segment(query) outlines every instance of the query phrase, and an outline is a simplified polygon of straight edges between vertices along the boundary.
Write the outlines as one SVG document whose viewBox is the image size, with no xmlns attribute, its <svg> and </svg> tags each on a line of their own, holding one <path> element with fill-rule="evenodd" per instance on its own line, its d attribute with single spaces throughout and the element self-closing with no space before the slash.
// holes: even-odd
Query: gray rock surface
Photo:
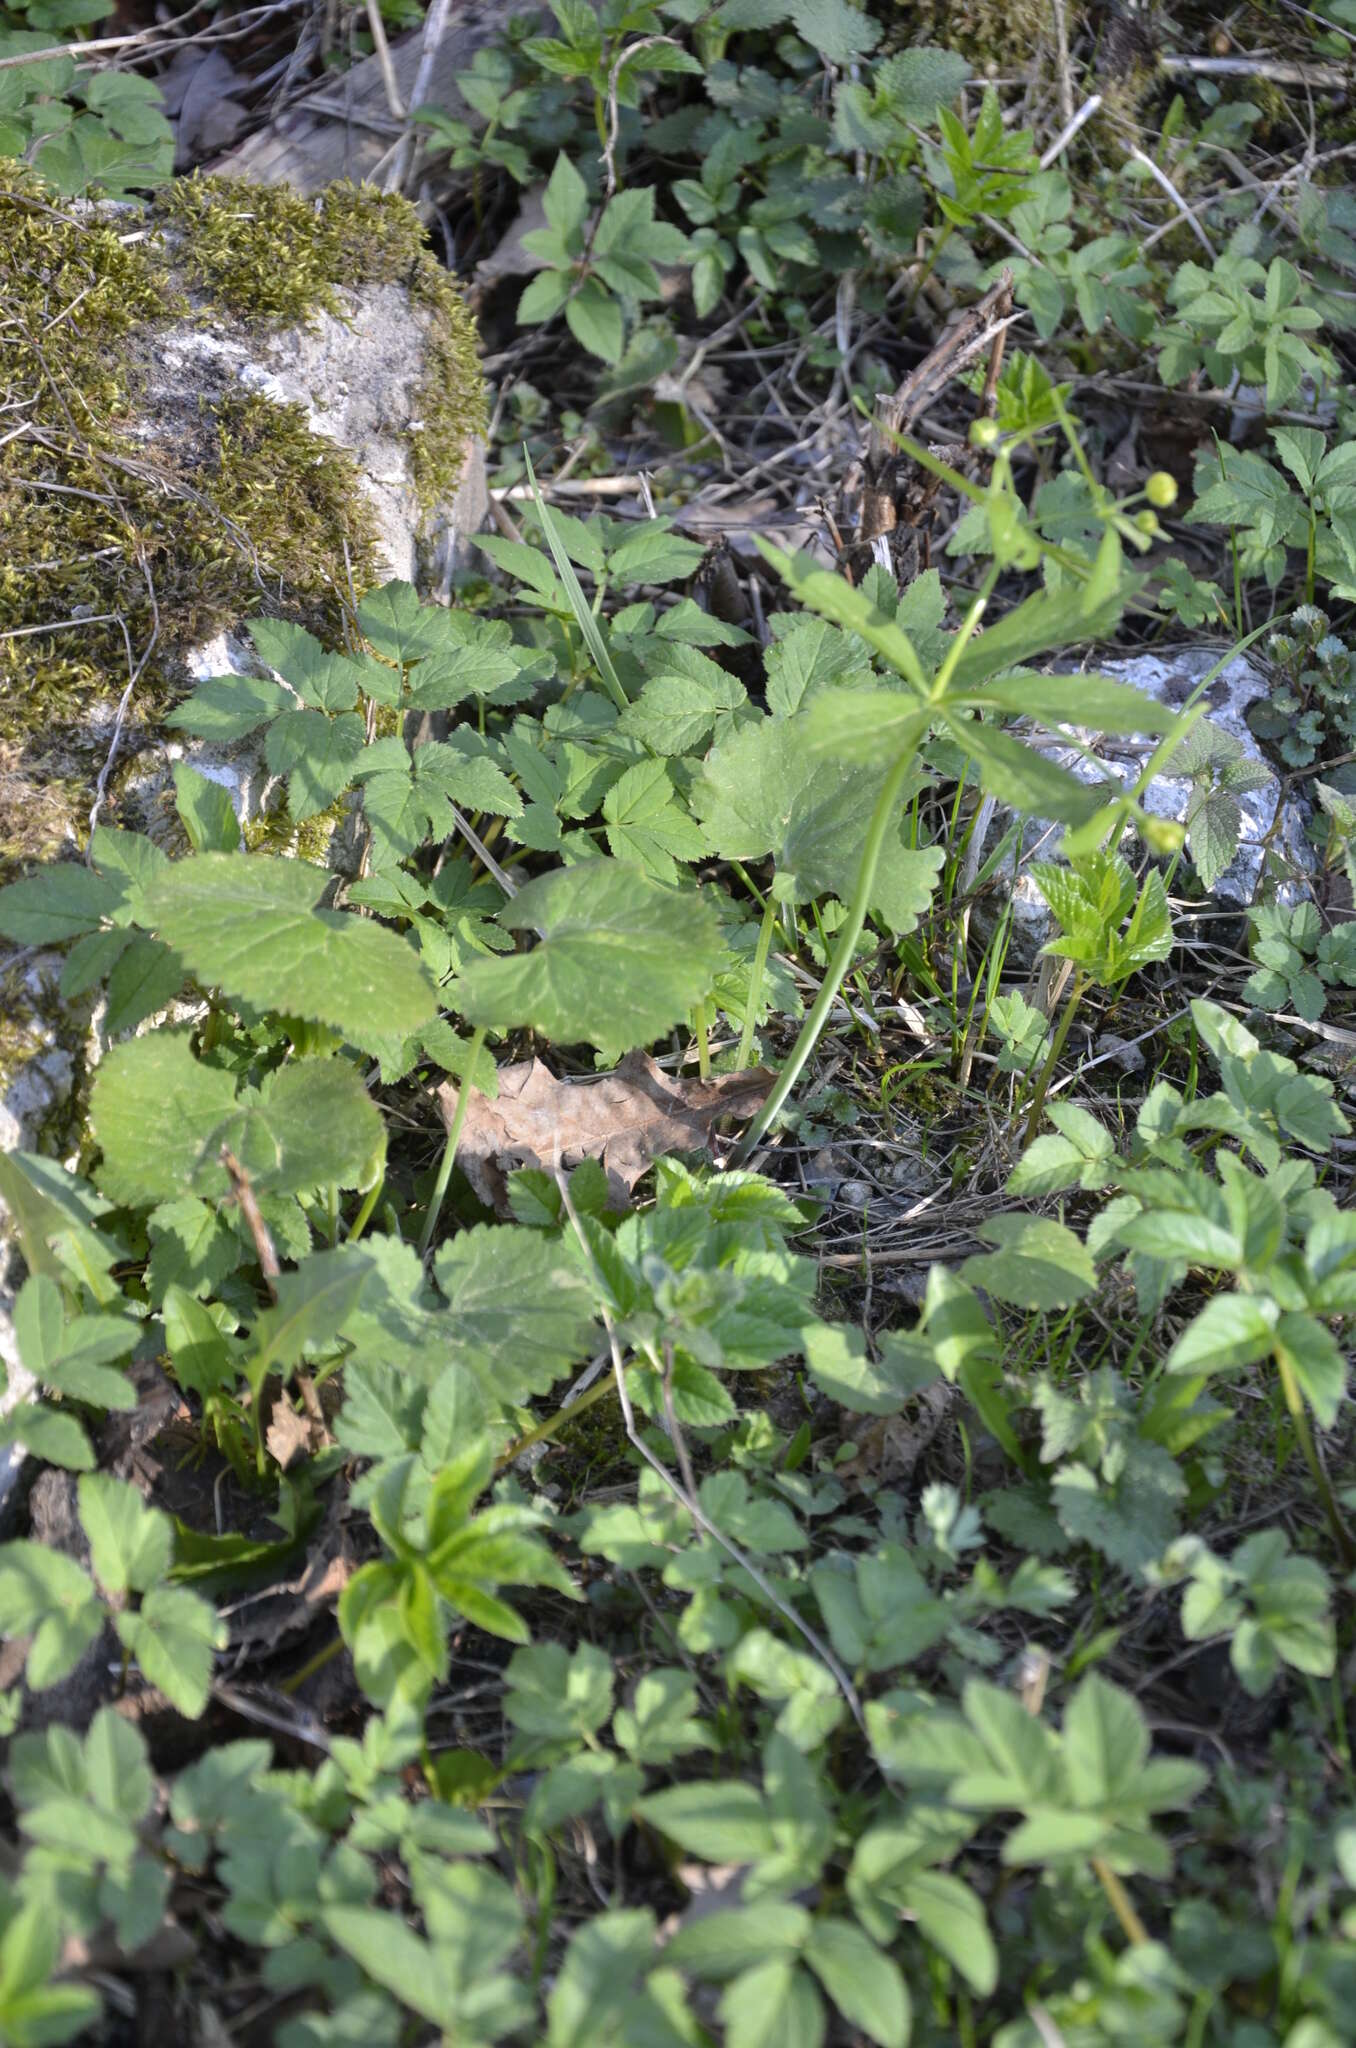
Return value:
<svg viewBox="0 0 1356 2048">
<path fill-rule="evenodd" d="M 1268 859 L 1277 892 L 1286 900 L 1302 895 L 1315 868 L 1315 856 L 1305 834 L 1311 806 L 1293 790 L 1283 798 L 1281 780 L 1249 728 L 1245 712 L 1252 703 L 1268 694 L 1272 685 L 1264 669 L 1243 655 L 1227 664 L 1204 689 L 1208 721 L 1239 743 L 1244 759 L 1266 775 L 1256 788 L 1238 794 L 1242 823 L 1238 852 L 1211 892 L 1219 901 L 1245 909 L 1257 897 Z M 1055 929 L 1050 914 L 1028 871 L 1032 860 L 1056 858 L 1062 828 L 1047 821 L 1028 819 L 1021 828 L 1013 866 L 1005 865 L 976 912 L 977 930 L 989 931 L 1010 896 L 1014 914 L 1009 958 L 1014 967 L 1028 968 Z M 1089 785 L 1105 781 L 1109 795 L 1137 780 L 1159 742 L 1142 735 L 1102 735 L 1091 729 L 1077 733 L 1078 744 L 1067 744 L 1046 734 L 1029 734 L 1042 753 Z M 1097 671 L 1134 687 L 1173 710 L 1184 707 L 1221 657 L 1214 649 L 1198 648 L 1097 663 Z M 1185 823 L 1193 786 L 1188 778 L 1160 775 L 1152 781 L 1142 800 L 1147 813 Z M 1013 813 L 995 806 L 977 852 L 983 857 L 1014 825 Z"/>
</svg>

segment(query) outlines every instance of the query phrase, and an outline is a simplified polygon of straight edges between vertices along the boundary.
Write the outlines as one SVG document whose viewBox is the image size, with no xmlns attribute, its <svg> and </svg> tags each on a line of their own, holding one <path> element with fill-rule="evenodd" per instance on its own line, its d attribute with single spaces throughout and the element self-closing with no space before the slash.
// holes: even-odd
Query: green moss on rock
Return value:
<svg viewBox="0 0 1356 2048">
<path fill-rule="evenodd" d="M 289 190 L 206 178 L 172 184 L 149 211 L 63 205 L 22 165 L 0 166 L 0 295 L 8 324 L 0 397 L 25 430 L 7 440 L 0 495 L 6 545 L 0 560 L 0 733 L 11 800 L 0 806 L 0 876 L 48 849 L 52 834 L 31 821 L 61 813 L 60 837 L 89 807 L 65 793 L 86 786 L 103 755 L 114 704 L 136 674 L 125 759 L 147 742 L 169 697 L 183 688 L 182 654 L 254 611 L 278 611 L 336 639 L 349 595 L 383 578 L 375 520 L 350 451 L 314 433 L 303 408 L 244 390 L 227 374 L 166 409 L 161 393 L 166 344 L 199 326 L 209 347 L 224 309 L 264 335 L 326 314 L 343 319 L 345 290 L 399 283 L 426 317 L 420 419 L 407 444 L 416 495 L 425 514 L 454 493 L 468 438 L 484 430 L 485 410 L 472 321 L 453 282 L 426 248 L 417 213 L 399 197 L 338 185 L 313 201 Z"/>
</svg>

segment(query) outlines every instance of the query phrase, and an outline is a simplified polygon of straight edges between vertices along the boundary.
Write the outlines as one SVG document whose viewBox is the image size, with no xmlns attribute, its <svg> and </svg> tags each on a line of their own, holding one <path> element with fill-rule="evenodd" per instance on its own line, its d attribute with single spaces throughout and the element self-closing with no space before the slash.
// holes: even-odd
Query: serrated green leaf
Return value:
<svg viewBox="0 0 1356 2048">
<path fill-rule="evenodd" d="M 526 885 L 499 916 L 505 925 L 538 929 L 541 941 L 527 954 L 468 963 L 457 985 L 457 1004 L 469 1022 L 497 1028 L 531 1026 L 557 1043 L 588 1041 L 611 1058 L 649 1042 L 686 1017 L 709 990 L 723 952 L 715 912 L 694 894 L 666 888 L 621 862 L 599 859 L 544 876 Z"/>
<path fill-rule="evenodd" d="M 260 855 L 208 853 L 178 861 L 145 892 L 148 918 L 199 979 L 251 1004 L 331 1025 L 360 1046 L 383 1034 L 415 1032 L 437 1013 L 435 990 L 411 947 L 375 922 L 318 907 L 331 876 L 300 861 Z"/>
</svg>

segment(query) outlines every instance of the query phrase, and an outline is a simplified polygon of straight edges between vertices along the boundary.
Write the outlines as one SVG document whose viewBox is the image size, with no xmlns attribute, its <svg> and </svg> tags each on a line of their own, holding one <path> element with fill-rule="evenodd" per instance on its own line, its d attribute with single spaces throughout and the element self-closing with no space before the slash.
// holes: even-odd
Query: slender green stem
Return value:
<svg viewBox="0 0 1356 2048">
<path fill-rule="evenodd" d="M 1103 1858 L 1094 1856 L 1091 1860 L 1093 1869 L 1128 1940 L 1134 1946 L 1145 1945 L 1149 1939 L 1147 1932 L 1118 1876 Z"/>
<path fill-rule="evenodd" d="M 697 1049 L 699 1077 L 703 1080 L 709 1080 L 711 1076 L 711 1066 L 707 1004 L 703 1001 L 694 1006 L 692 1027 Z"/>
<path fill-rule="evenodd" d="M 855 892 L 819 993 L 769 1097 L 733 1154 L 733 1164 L 742 1166 L 787 1101 L 815 1047 L 852 962 L 856 943 L 864 924 L 878 866 L 898 798 L 914 759 L 914 749 L 910 747 L 895 761 L 881 789 L 867 833 Z"/>
<path fill-rule="evenodd" d="M 427 1255 L 443 1202 L 448 1187 L 470 1098 L 474 1090 L 474 1077 L 482 1054 L 486 1033 L 483 1027 L 475 1031 L 471 1041 L 456 1107 L 445 1145 L 436 1181 L 429 1203 L 419 1248 L 421 1262 Z"/>
<path fill-rule="evenodd" d="M 910 318 L 923 288 L 934 269 L 954 230 L 954 223 L 948 221 L 943 228 L 911 291 L 903 317 L 905 322 Z"/>
<path fill-rule="evenodd" d="M 361 1236 L 372 1216 L 385 1184 L 383 1177 L 379 1177 L 365 1195 L 357 1216 L 348 1233 L 346 1242 L 355 1243 Z"/>
<path fill-rule="evenodd" d="M 496 1473 L 504 1470 L 536 1443 L 554 1435 L 567 1424 L 608 1396 L 616 1394 L 615 1378 L 607 1374 L 574 1402 L 552 1413 L 530 1431 L 514 1441 L 495 1460 Z"/>
<path fill-rule="evenodd" d="M 1356 1559 L 1356 1546 L 1347 1527 L 1327 1473 L 1319 1459 L 1302 1396 L 1291 1362 L 1282 1350 L 1278 1349 L 1275 1355 L 1284 1396 L 1302 1454 L 1309 1469 L 1332 1534 L 1344 1564 L 1350 1566 Z"/>
<path fill-rule="evenodd" d="M 339 1655 L 345 1647 L 342 1636 L 338 1634 L 285 1681 L 281 1685 L 279 1689 L 285 1695 L 294 1695 L 308 1679 Z"/>
<path fill-rule="evenodd" d="M 1062 1014 L 1048 1055 L 1032 1099 L 1024 1135 L 1024 1144 L 1029 1145 L 1037 1134 L 1048 1088 L 1067 1039 L 1072 1022 L 1088 985 L 1088 977 L 1080 971 Z"/>
<path fill-rule="evenodd" d="M 735 1065 L 735 1071 L 742 1071 L 749 1065 L 755 1029 L 756 1014 L 760 999 L 776 916 L 776 905 L 770 891 L 765 903 L 751 968 L 745 1011 Z"/>
</svg>

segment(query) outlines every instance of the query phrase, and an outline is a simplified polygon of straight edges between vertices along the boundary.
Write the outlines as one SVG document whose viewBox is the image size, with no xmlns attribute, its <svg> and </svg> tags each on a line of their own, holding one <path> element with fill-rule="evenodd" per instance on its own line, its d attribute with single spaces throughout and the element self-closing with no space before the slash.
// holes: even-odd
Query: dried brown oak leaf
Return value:
<svg viewBox="0 0 1356 2048">
<path fill-rule="evenodd" d="M 665 1152 L 709 1149 L 713 1127 L 725 1116 L 745 1118 L 755 1113 L 769 1094 L 774 1076 L 763 1067 L 705 1079 L 670 1077 L 645 1053 L 632 1051 L 610 1074 L 587 1080 L 558 1080 L 538 1058 L 499 1069 L 497 1097 L 492 1100 L 477 1091 L 469 1102 L 456 1159 L 478 1197 L 502 1216 L 509 1216 L 507 1175 L 523 1166 L 553 1170 L 558 1143 L 560 1163 L 568 1169 L 587 1159 L 600 1161 L 608 1177 L 610 1204 L 626 1208 L 632 1189 L 654 1160 Z M 458 1088 L 444 1082 L 437 1091 L 440 1114 L 449 1129 L 458 1104 Z"/>
</svg>

